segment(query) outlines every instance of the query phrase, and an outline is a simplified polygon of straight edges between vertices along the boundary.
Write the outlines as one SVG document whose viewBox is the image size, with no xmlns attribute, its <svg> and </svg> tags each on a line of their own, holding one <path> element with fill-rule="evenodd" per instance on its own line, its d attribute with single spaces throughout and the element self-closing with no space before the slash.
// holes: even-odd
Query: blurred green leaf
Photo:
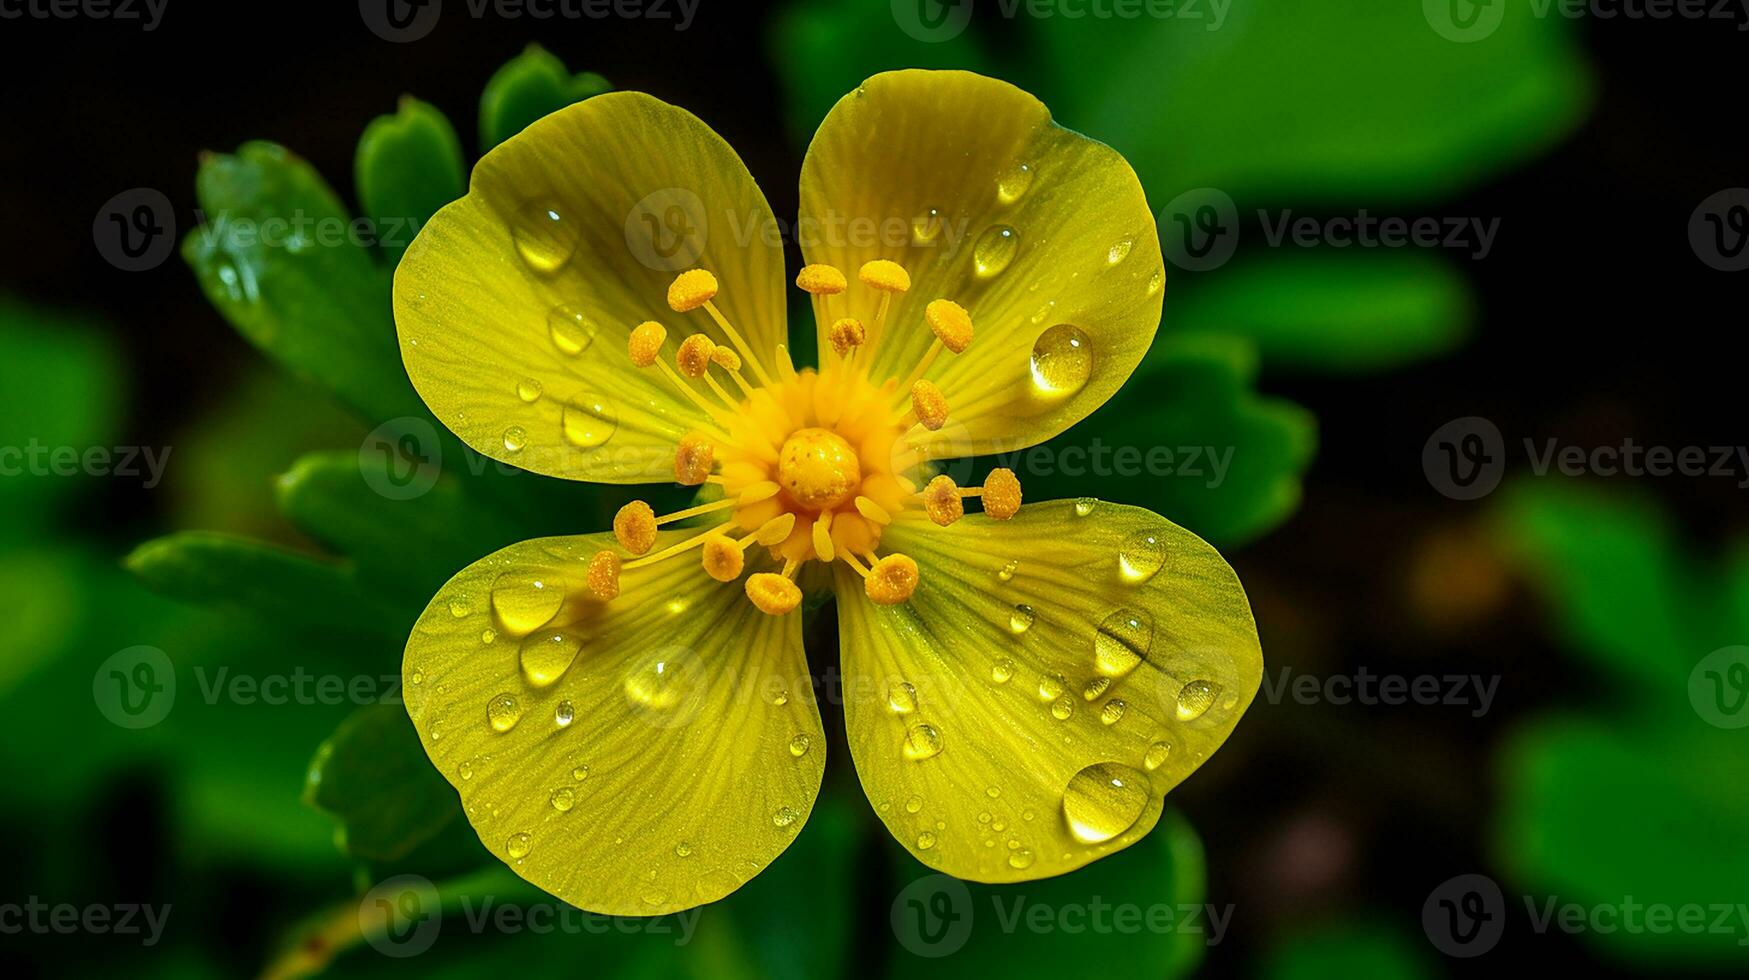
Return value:
<svg viewBox="0 0 1749 980">
<path fill-rule="evenodd" d="M 1626 498 L 1609 496 L 1593 489 L 1547 478 L 1510 487 L 1499 515 L 1502 544 L 1525 565 L 1551 602 L 1557 619 L 1574 651 L 1591 659 L 1631 694 L 1630 704 L 1642 709 L 1657 705 L 1688 711 L 1685 681 L 1695 661 L 1713 647 L 1705 645 L 1683 560 L 1667 520 L 1654 508 Z"/>
<path fill-rule="evenodd" d="M 1203 4 L 1201 16 L 1122 18 L 1022 18 L 1040 81 L 1036 91 L 1069 125 L 1109 141 L 1129 159 L 1158 204 L 1192 187 L 1219 187 L 1242 201 L 1265 196 L 1307 202 L 1312 197 L 1414 200 L 1449 194 L 1547 149 L 1570 133 L 1586 115 L 1592 99 L 1590 72 L 1565 17 L 1537 17 L 1527 4 L 1502 4 L 1504 21 L 1479 43 L 1459 43 L 1442 36 L 1421 3 L 1396 0 L 1258 0 L 1227 6 L 1223 22 L 1216 8 Z"/>
<path fill-rule="evenodd" d="M 266 629 L 363 638 L 389 638 L 398 642 L 408 624 L 389 614 L 363 594 L 351 573 L 345 568 L 248 539 L 208 532 L 186 531 L 142 543 L 126 558 L 126 566 L 145 583 L 166 595 L 193 603 L 229 607 L 251 616 Z"/>
<path fill-rule="evenodd" d="M 1344 373 L 1387 371 L 1451 351 L 1466 338 L 1474 314 L 1464 279 L 1439 257 L 1403 252 L 1365 256 L 1322 251 L 1283 253 L 1259 261 L 1239 263 L 1211 277 L 1190 276 L 1175 288 L 1167 321 L 1174 331 L 1239 334 L 1256 343 L 1264 367 Z"/>
<path fill-rule="evenodd" d="M 488 80 L 482 95 L 480 110 L 480 152 L 485 153 L 538 119 L 569 105 L 611 90 L 612 86 L 605 78 L 592 72 L 571 73 L 561 60 L 540 46 L 532 44 L 502 67 Z"/>
<path fill-rule="evenodd" d="M 204 158 L 195 185 L 206 223 L 185 237 L 181 250 L 209 299 L 239 332 L 296 376 L 321 385 L 370 420 L 426 414 L 401 366 L 389 295 L 389 273 L 356 238 L 348 211 L 312 167 L 279 145 L 258 141 L 244 144 L 235 155 L 209 154 Z"/>
<path fill-rule="evenodd" d="M 1265 954 L 1261 976 L 1267 980 L 1353 980 L 1360 978 L 1375 980 L 1422 980 L 1434 975 L 1428 964 L 1429 955 L 1424 944 L 1407 938 L 1399 931 L 1381 923 L 1367 922 L 1348 922 L 1294 935 L 1277 943 Z"/>
<path fill-rule="evenodd" d="M 928 958 L 897 947 L 887 969 L 888 977 L 921 980 L 977 975 L 999 977 L 1048 977 L 1075 980 L 1122 976 L 1168 978 L 1188 976 L 1198 967 L 1209 946 L 1221 940 L 1230 924 L 1231 906 L 1208 910 L 1202 843 L 1183 815 L 1168 806 L 1154 830 L 1138 843 L 1067 875 L 1007 886 L 964 883 L 970 898 L 970 926 L 962 947 L 936 946 Z M 899 884 L 901 888 L 933 874 L 907 855 Z M 1120 926 L 1115 909 L 1126 909 Z"/>
<path fill-rule="evenodd" d="M 89 448 L 110 446 L 119 427 L 123 388 L 119 358 L 93 324 L 0 296 L 0 348 L 7 352 L 0 360 L 0 448 L 0 494 L 0 543 L 12 543 L 39 536 L 49 529 L 42 518 L 76 497 L 65 492 L 73 477 L 56 475 L 54 468 L 64 465 L 49 455 L 62 447 L 81 455 Z"/>
<path fill-rule="evenodd" d="M 1257 368 L 1254 348 L 1242 338 L 1214 335 L 1160 336 L 1126 385 L 1092 416 L 1040 448 L 994 457 L 995 465 L 1008 466 L 1020 475 L 1029 500 L 1090 496 L 1147 507 L 1219 545 L 1239 544 L 1268 530 L 1291 514 L 1300 501 L 1300 481 L 1315 452 L 1316 420 L 1298 404 L 1259 396 L 1253 388 Z"/>
<path fill-rule="evenodd" d="M 1615 929 L 1586 929 L 1580 939 L 1642 967 L 1743 969 L 1749 962 L 1738 912 L 1749 867 L 1749 754 L 1744 754 L 1742 732 L 1709 727 L 1692 715 L 1687 723 L 1651 729 L 1628 724 L 1614 715 L 1595 719 L 1545 718 L 1524 727 L 1511 744 L 1502 769 L 1502 801 L 1495 830 L 1498 849 L 1519 883 L 1531 891 L 1540 916 L 1551 898 L 1589 908 L 1635 903 L 1643 916 L 1646 905 L 1702 907 L 1700 928 L 1655 931 L 1623 921 Z M 1730 909 L 1727 929 L 1716 929 L 1713 905 L 1722 903 Z"/>
<path fill-rule="evenodd" d="M 440 207 L 462 196 L 466 190 L 466 170 L 457 133 L 445 115 L 432 105 L 404 96 L 393 115 L 379 116 L 368 125 L 360 139 L 355 154 L 355 180 L 362 212 L 375 222 L 377 241 L 394 264 L 417 232 Z"/>
<path fill-rule="evenodd" d="M 398 697 L 393 703 L 362 706 L 319 747 L 308 769 L 305 800 L 332 815 L 340 824 L 339 844 L 351 855 L 365 861 L 396 861 L 439 832 L 461 812 L 455 792 L 431 764 Z"/>
</svg>

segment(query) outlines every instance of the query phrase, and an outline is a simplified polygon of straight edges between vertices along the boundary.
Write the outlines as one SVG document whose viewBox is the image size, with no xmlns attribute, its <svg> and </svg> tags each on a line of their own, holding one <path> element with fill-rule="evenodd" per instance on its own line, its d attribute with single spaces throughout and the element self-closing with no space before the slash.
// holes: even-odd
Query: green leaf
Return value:
<svg viewBox="0 0 1749 980">
<path fill-rule="evenodd" d="M 370 705 L 360 708 L 319 747 L 307 771 L 305 801 L 331 814 L 340 823 L 339 844 L 351 855 L 365 861 L 397 861 L 444 829 L 461 812 L 455 792 L 432 766 L 398 697 L 394 703 Z"/>
<path fill-rule="evenodd" d="M 416 604 L 416 612 L 453 573 L 475 560 L 526 536 L 513 520 L 469 497 L 459 479 L 447 474 L 422 495 L 408 499 L 391 499 L 375 491 L 365 477 L 366 468 L 386 471 L 388 460 L 355 452 L 326 452 L 303 456 L 278 481 L 276 489 L 281 512 L 297 526 L 337 552 L 354 558 L 359 579 L 372 587 Z"/>
<path fill-rule="evenodd" d="M 1749 946 L 1742 945 L 1742 924 L 1733 916 L 1728 931 L 1709 930 L 1715 915 L 1703 908 L 1720 902 L 1738 908 L 1749 869 L 1749 755 L 1743 752 L 1741 731 L 1712 728 L 1691 716 L 1685 724 L 1653 729 L 1631 726 L 1613 716 L 1599 719 L 1544 718 L 1517 733 L 1502 766 L 1503 797 L 1495 830 L 1497 845 L 1520 886 L 1529 890 L 1540 915 L 1551 898 L 1589 908 L 1633 902 L 1639 906 L 1703 907 L 1701 931 L 1672 928 L 1663 932 L 1627 926 L 1583 930 L 1580 939 L 1637 967 L 1735 969 L 1749 967 Z"/>
<path fill-rule="evenodd" d="M 181 250 L 210 301 L 243 336 L 293 374 L 320 385 L 371 420 L 426 414 L 401 365 L 390 305 L 389 273 L 362 244 L 343 205 L 312 167 L 279 145 L 258 141 L 245 144 L 235 155 L 206 155 L 195 185 L 206 223 L 185 237 Z"/>
<path fill-rule="evenodd" d="M 1313 197 L 1422 200 L 1455 192 L 1549 148 L 1578 127 L 1593 101 L 1590 72 L 1566 17 L 1537 17 L 1527 4 L 1501 4 L 1506 18 L 1492 35 L 1476 43 L 1457 43 L 1438 33 L 1420 3 L 1397 0 L 1261 0 L 1230 5 L 1219 23 L 1217 9 L 1204 4 L 1202 17 L 1021 19 L 1040 78 L 1036 91 L 1068 125 L 1109 141 L 1127 157 L 1159 204 L 1191 188 L 1215 186 L 1242 200 L 1263 195 L 1306 202 Z"/>
<path fill-rule="evenodd" d="M 1474 316 L 1467 284 L 1451 265 L 1438 257 L 1404 252 L 1365 256 L 1319 251 L 1281 254 L 1232 266 L 1211 277 L 1189 276 L 1175 288 L 1168 322 L 1178 331 L 1235 334 L 1254 341 L 1265 367 L 1339 373 L 1381 372 L 1447 353 L 1465 340 Z"/>
<path fill-rule="evenodd" d="M 466 190 L 466 170 L 457 133 L 445 115 L 433 106 L 410 97 L 402 97 L 395 114 L 379 116 L 368 125 L 360 139 L 355 153 L 355 179 L 361 209 L 375 224 L 378 244 L 395 263 L 418 231 L 440 207 L 462 196 Z"/>
<path fill-rule="evenodd" d="M 129 570 L 154 589 L 187 602 L 232 608 L 248 615 L 268 629 L 289 629 L 315 635 L 400 640 L 408 624 L 365 597 L 348 569 L 248 539 L 208 532 L 180 532 L 139 545 L 124 561 Z"/>
<path fill-rule="evenodd" d="M 1208 909 L 1202 845 L 1193 828 L 1177 810 L 1168 807 L 1153 832 L 1132 846 L 1067 875 L 1004 887 L 962 882 L 932 873 L 906 854 L 892 916 L 900 941 L 888 965 L 887 976 L 906 980 L 963 979 L 970 970 L 980 976 L 1086 978 L 1123 976 L 1163 978 L 1190 976 L 1211 945 L 1221 940 L 1231 923 L 1231 907 Z M 948 932 L 929 935 L 932 929 L 951 922 Z M 932 909 L 965 916 L 954 921 Z"/>
<path fill-rule="evenodd" d="M 1547 597 L 1568 643 L 1620 685 L 1628 704 L 1642 710 L 1654 706 L 1687 712 L 1686 679 L 1695 661 L 1713 647 L 1702 645 L 1682 556 L 1667 521 L 1655 508 L 1550 478 L 1511 487 L 1499 515 L 1502 544 L 1531 574 Z"/>
<path fill-rule="evenodd" d="M 1253 388 L 1256 371 L 1255 352 L 1243 338 L 1200 335 L 1159 338 L 1127 384 L 1092 416 L 1041 447 L 993 457 L 994 465 L 1010 467 L 1019 475 L 1029 500 L 1090 496 L 1147 507 L 1219 545 L 1239 544 L 1268 530 L 1290 515 L 1300 500 L 1300 480 L 1315 451 L 1316 423 L 1310 414 L 1294 403 L 1260 397 Z"/>
<path fill-rule="evenodd" d="M 1377 922 L 1348 922 L 1291 936 L 1275 944 L 1265 955 L 1261 976 L 1267 980 L 1351 980 L 1362 977 L 1379 980 L 1422 980 L 1433 976 L 1425 943 L 1409 939 L 1398 930 Z"/>
<path fill-rule="evenodd" d="M 480 117 L 480 152 L 485 153 L 538 119 L 567 106 L 613 89 L 605 78 L 592 72 L 570 73 L 562 61 L 538 45 L 531 45 L 499 69 L 488 81 L 481 98 Z"/>
</svg>

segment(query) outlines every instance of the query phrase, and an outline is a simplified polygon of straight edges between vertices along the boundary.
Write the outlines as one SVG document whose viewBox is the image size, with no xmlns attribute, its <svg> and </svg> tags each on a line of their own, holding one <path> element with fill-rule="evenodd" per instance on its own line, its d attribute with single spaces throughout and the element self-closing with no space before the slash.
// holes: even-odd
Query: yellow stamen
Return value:
<svg viewBox="0 0 1749 980">
<path fill-rule="evenodd" d="M 826 511 L 814 522 L 811 534 L 812 543 L 818 559 L 825 562 L 830 562 L 834 560 L 834 549 L 830 534 L 832 515 L 831 511 Z"/>
<path fill-rule="evenodd" d="M 865 496 L 858 496 L 854 502 L 857 511 L 865 518 L 879 525 L 889 525 L 893 519 L 890 513 L 873 500 Z"/>
<path fill-rule="evenodd" d="M 794 512 L 788 512 L 767 521 L 758 528 L 754 535 L 755 539 L 759 544 L 769 547 L 774 547 L 787 539 L 793 531 L 796 520 Z"/>
<path fill-rule="evenodd" d="M 712 356 L 716 346 L 708 337 L 702 334 L 691 334 L 680 344 L 676 357 L 676 364 L 681 374 L 689 378 L 697 379 L 705 376 L 712 362 Z"/>
<path fill-rule="evenodd" d="M 620 592 L 619 580 L 621 562 L 618 556 L 609 551 L 600 551 L 593 556 L 587 566 L 586 583 L 589 590 L 596 598 L 606 601 L 616 598 Z"/>
<path fill-rule="evenodd" d="M 862 264 L 858 274 L 860 281 L 866 285 L 886 293 L 903 293 L 909 289 L 911 284 L 910 277 L 904 268 L 894 261 L 878 259 Z"/>
<path fill-rule="evenodd" d="M 740 501 L 735 498 L 724 498 L 719 500 L 680 510 L 655 519 L 654 523 L 658 526 L 733 507 L 740 506 Z"/>
<path fill-rule="evenodd" d="M 634 500 L 620 508 L 613 520 L 613 532 L 617 542 L 632 555 L 640 556 L 648 552 L 655 539 L 657 524 L 653 509 L 644 501 Z"/>
<path fill-rule="evenodd" d="M 716 278 L 709 270 L 691 269 L 680 274 L 670 285 L 667 295 L 668 306 L 676 312 L 690 312 L 706 304 L 717 295 L 720 287 Z"/>
<path fill-rule="evenodd" d="M 714 445 L 702 435 L 690 432 L 679 441 L 674 462 L 675 480 L 682 485 L 697 486 L 707 481 L 714 457 Z"/>
<path fill-rule="evenodd" d="M 983 508 L 986 515 L 996 520 L 1007 520 L 1013 517 L 1022 504 L 1022 491 L 1020 483 L 1012 470 L 999 468 L 991 471 L 985 481 L 982 491 Z"/>
<path fill-rule="evenodd" d="M 702 553 L 702 564 L 709 575 L 717 581 L 726 583 L 737 579 L 744 569 L 744 554 L 741 546 L 725 537 L 717 536 L 706 540 Z"/>
<path fill-rule="evenodd" d="M 838 295 L 847 289 L 847 280 L 843 272 L 833 266 L 825 264 L 809 264 L 801 269 L 795 281 L 798 287 L 815 296 Z"/>
<path fill-rule="evenodd" d="M 869 573 L 868 568 L 851 553 L 847 551 L 837 556 L 842 560 L 850 567 L 861 577 L 866 579 Z"/>
<path fill-rule="evenodd" d="M 702 304 L 706 311 L 722 330 L 763 385 L 771 385 L 771 380 L 757 357 L 740 334 L 718 309 L 714 303 L 707 301 Z"/>
<path fill-rule="evenodd" d="M 953 480 L 945 475 L 938 475 L 931 480 L 922 493 L 922 498 L 925 510 L 931 521 L 939 526 L 947 527 L 965 515 L 961 493 Z"/>
<path fill-rule="evenodd" d="M 745 590 L 748 597 L 759 610 L 769 615 L 784 615 L 795 610 L 800 603 L 802 597 L 800 589 L 793 581 L 779 574 L 765 572 L 754 574 L 747 579 Z"/>
<path fill-rule="evenodd" d="M 784 578 L 794 580 L 801 563 L 795 559 L 787 559 L 782 569 L 782 574 Z"/>
<path fill-rule="evenodd" d="M 919 570 L 914 560 L 902 554 L 895 553 L 880 559 L 873 564 L 864 580 L 865 592 L 869 599 L 880 605 L 894 605 L 905 601 L 911 597 L 919 583 Z"/>
<path fill-rule="evenodd" d="M 736 522 L 732 520 L 711 528 L 705 529 L 696 535 L 652 554 L 625 563 L 624 568 L 629 569 L 640 568 L 660 562 L 697 546 L 712 536 L 723 532 L 727 529 L 736 526 Z"/>
<path fill-rule="evenodd" d="M 912 416 L 926 428 L 931 431 L 938 431 L 945 425 L 948 413 L 948 404 L 939 387 L 927 380 L 919 379 L 911 385 L 912 408 Z"/>
<path fill-rule="evenodd" d="M 835 352 L 841 357 L 845 357 L 865 342 L 867 333 L 861 321 L 850 317 L 845 317 L 834 322 L 829 329 L 829 340 Z"/>
<path fill-rule="evenodd" d="M 775 495 L 781 489 L 777 483 L 772 481 L 762 481 L 751 485 L 744 489 L 740 495 L 740 500 L 743 505 L 754 503 L 767 499 Z"/>
<path fill-rule="evenodd" d="M 945 299 L 936 299 L 928 304 L 925 310 L 925 321 L 940 342 L 957 355 L 969 347 L 973 337 L 973 325 L 969 313 L 955 302 Z"/>
<path fill-rule="evenodd" d="M 640 368 L 649 366 L 657 361 L 666 337 L 666 328 L 654 321 L 645 321 L 633 329 L 628 339 L 628 353 L 633 363 Z"/>
</svg>

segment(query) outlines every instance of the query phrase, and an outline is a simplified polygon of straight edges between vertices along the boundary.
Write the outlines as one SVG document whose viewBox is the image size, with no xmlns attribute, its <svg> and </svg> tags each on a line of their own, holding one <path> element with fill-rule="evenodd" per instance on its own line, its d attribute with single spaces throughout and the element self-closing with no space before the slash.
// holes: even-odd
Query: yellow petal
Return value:
<svg viewBox="0 0 1749 980">
<path fill-rule="evenodd" d="M 766 617 L 745 600 L 739 587 L 711 581 L 692 554 L 622 572 L 620 597 L 605 605 L 589 600 L 583 572 L 593 554 L 615 546 L 609 534 L 531 540 L 506 548 L 467 567 L 440 590 L 411 633 L 403 664 L 406 706 L 431 760 L 458 790 L 469 820 L 487 848 L 530 882 L 580 908 L 605 914 L 654 916 L 718 900 L 755 875 L 789 845 L 808 817 L 820 784 L 826 750 L 801 643 L 800 616 Z M 658 535 L 657 549 L 697 532 L 679 531 Z"/>
<path fill-rule="evenodd" d="M 1233 571 L 1214 549 L 1189 532 L 1139 507 L 1051 502 L 1025 506 L 1005 524 L 973 514 L 945 529 L 915 519 L 892 524 L 882 544 L 914 557 L 922 572 L 916 592 L 905 604 L 884 607 L 865 600 L 851 572 L 840 570 L 837 584 L 849 744 L 863 788 L 893 835 L 922 862 L 957 877 L 988 882 L 1020 881 L 1060 874 L 1127 846 L 1145 835 L 1159 817 L 1164 796 L 1219 748 L 1258 691 L 1262 658 L 1248 602 Z"/>
<path fill-rule="evenodd" d="M 932 457 L 943 458 L 1019 448 L 1046 440 L 1089 414 L 1122 385 L 1150 344 L 1162 310 L 1164 271 L 1153 218 L 1132 167 L 1113 149 L 1055 124 L 1044 104 L 1009 84 L 966 72 L 906 70 L 875 75 L 839 102 L 819 128 L 802 167 L 800 226 L 805 260 L 852 270 L 875 258 L 897 261 L 910 273 L 911 289 L 895 296 L 873 355 L 872 375 L 905 377 L 935 339 L 923 321 L 928 302 L 949 299 L 968 310 L 977 332 L 968 350 L 937 359 L 926 376 L 938 383 L 950 407 L 950 423 L 928 440 Z M 821 350 L 832 319 L 852 315 L 872 324 L 882 293 L 853 281 L 845 293 L 825 300 Z"/>
<path fill-rule="evenodd" d="M 729 342 L 706 312 L 674 313 L 667 304 L 668 287 L 681 271 L 708 268 L 722 284 L 715 305 L 764 358 L 785 333 L 783 261 L 768 203 L 734 151 L 696 116 L 641 93 L 611 93 L 586 100 L 541 119 L 487 154 L 475 168 L 468 196 L 441 209 L 420 232 L 395 272 L 394 306 L 404 363 L 418 391 L 440 420 L 478 452 L 525 469 L 565 478 L 618 483 L 671 482 L 674 442 L 703 418 L 656 370 L 638 371 L 628 361 L 626 342 L 633 326 L 652 319 L 667 325 L 671 346 L 695 331 Z"/>
</svg>

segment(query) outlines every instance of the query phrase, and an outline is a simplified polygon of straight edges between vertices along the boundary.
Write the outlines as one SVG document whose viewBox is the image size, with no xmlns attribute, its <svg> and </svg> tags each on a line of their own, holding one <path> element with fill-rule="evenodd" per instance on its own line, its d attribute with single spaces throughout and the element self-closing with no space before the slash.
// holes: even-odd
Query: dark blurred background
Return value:
<svg viewBox="0 0 1749 980">
<path fill-rule="evenodd" d="M 1221 542 L 1252 596 L 1270 675 L 1478 675 L 1499 681 L 1492 706 L 1257 703 L 1220 754 L 1171 797 L 1206 849 L 1206 901 L 1236 908 L 1230 931 L 1194 968 L 1213 976 L 1458 975 L 1511 963 L 1604 975 L 1742 973 L 1749 925 L 1686 945 L 1530 929 L 1522 896 L 1558 896 L 1592 905 L 1628 895 L 1664 901 L 1749 902 L 1749 876 L 1729 896 L 1708 892 L 1709 871 L 1635 884 L 1639 863 L 1744 868 L 1743 736 L 1688 714 L 1687 669 L 1716 648 L 1749 641 L 1738 559 L 1746 512 L 1737 478 L 1533 477 L 1519 445 L 1525 437 L 1577 445 L 1733 446 L 1744 442 L 1738 333 L 1744 322 L 1744 275 L 1710 268 L 1690 245 L 1689 219 L 1703 199 L 1749 182 L 1742 76 L 1749 38 L 1734 21 L 1585 18 L 1556 25 L 1574 109 L 1500 123 L 1509 153 L 1442 143 L 1425 181 L 1379 179 L 1360 161 L 1353 181 L 1234 179 L 1239 211 L 1499 218 L 1498 239 L 1485 259 L 1440 252 L 1464 294 L 1464 325 L 1436 349 L 1366 369 L 1334 369 L 1261 347 L 1260 394 L 1297 403 L 1316 417 L 1316 447 L 1291 508 Z M 855 83 L 814 69 L 955 64 L 964 49 L 906 38 L 883 5 L 702 1 L 689 31 L 652 19 L 471 18 L 452 11 L 418 43 L 388 44 L 371 33 L 354 3 L 170 3 L 158 28 L 94 19 L 1 19 L 0 282 L 11 315 L 48 324 L 38 336 L 92 338 L 110 412 L 113 445 L 174 446 L 178 464 L 155 489 L 122 479 L 65 482 L 33 531 L 0 539 L 19 558 L 77 546 L 92 568 L 116 566 L 138 543 L 184 528 L 218 529 L 300 549 L 314 545 L 276 513 L 270 480 L 306 451 L 355 448 L 369 427 L 308 386 L 285 379 L 215 311 L 180 258 L 139 274 L 117 271 L 95 248 L 91 220 L 115 193 L 156 187 L 172 201 L 180 236 L 196 227 L 193 181 L 200 156 L 262 137 L 286 144 L 354 201 L 353 150 L 365 125 L 409 92 L 447 112 L 473 159 L 480 88 L 498 67 L 536 42 L 568 65 L 691 109 L 738 149 L 780 216 L 795 214 L 798 167 L 818 111 Z M 115 936 L 0 935 L 0 963 L 49 976 L 118 965 L 134 975 L 251 975 L 273 960 L 297 921 L 347 897 L 354 882 L 319 813 L 295 810 L 302 763 L 346 712 L 265 720 L 289 746 L 254 766 L 199 763 L 204 751 L 263 718 L 243 712 L 139 752 L 92 710 L 83 689 L 44 705 L 45 676 L 83 685 L 98 660 L 139 640 L 126 626 L 138 603 L 168 632 L 242 650 L 276 627 L 233 615 L 217 627 L 179 604 L 96 591 L 22 564 L 0 576 L 1 608 L 44 624 L 4 640 L 0 703 L 12 704 L 0 825 L 12 856 L 0 874 L 0 902 L 174 895 L 179 914 L 162 946 L 144 950 Z M 1028 88 L 1071 126 L 1131 153 L 1119 124 L 1170 102 L 1133 50 L 1121 107 L 1101 108 L 1076 77 L 1118 71 L 1100 36 L 1001 14 L 994 3 L 975 7 L 963 61 Z M 1625 646 L 1643 650 L 1645 616 L 1699 621 L 1699 605 L 1722 618 L 1685 636 L 1665 691 L 1681 718 L 1648 723 L 1640 757 L 1599 748 L 1595 765 L 1569 777 L 1538 732 L 1555 717 L 1610 730 L 1658 674 L 1612 680 L 1611 614 L 1630 618 Z M 809 886 L 850 893 L 849 975 L 890 975 L 910 968 L 887 925 L 888 878 L 905 862 L 861 805 L 842 752 L 827 779 L 843 791 L 855 879 Z M 1422 907 L 1442 881 L 1485 872 L 1505 888 L 1509 923 L 1500 945 L 1476 960 L 1445 956 L 1423 928 Z M 1484 501 L 1454 501 L 1429 483 L 1422 449 L 1440 426 L 1467 415 L 1492 420 L 1509 450 L 1507 485 Z M 1298 48 L 1301 70 L 1389 57 L 1390 32 L 1307 32 Z M 1222 109 L 1236 145 L 1270 146 L 1278 131 L 1246 120 L 1250 96 Z M 1156 209 L 1197 185 L 1171 182 L 1181 170 L 1137 164 Z M 1173 334 L 1180 293 L 1197 298 L 1199 272 L 1172 270 L 1162 336 Z M 335 969 L 368 975 L 402 965 L 363 948 L 337 959 Z M 1331 18 L 1403 17 L 1398 4 L 1334 3 Z M 1237 259 L 1208 279 L 1248 267 L 1262 228 L 1247 217 Z M 1436 118 L 1468 98 L 1460 78 L 1416 114 Z M 1594 849 L 1574 841 L 1569 803 L 1601 836 Z M 523 949 L 509 936 L 487 963 L 514 969 Z M 1225 43 L 1247 44 L 1242 0 L 1233 0 L 1235 25 Z M 560 514 L 546 533 L 594 530 Z M 1294 79 L 1242 78 L 1233 86 L 1295 85 Z M 1060 935 L 1031 940 L 1071 948 L 1092 940 Z M 292 846 L 262 843 L 283 822 Z M 1718 818 L 1679 823 L 1707 804 Z M 1158 85 L 1176 78 L 1162 53 Z"/>
</svg>

